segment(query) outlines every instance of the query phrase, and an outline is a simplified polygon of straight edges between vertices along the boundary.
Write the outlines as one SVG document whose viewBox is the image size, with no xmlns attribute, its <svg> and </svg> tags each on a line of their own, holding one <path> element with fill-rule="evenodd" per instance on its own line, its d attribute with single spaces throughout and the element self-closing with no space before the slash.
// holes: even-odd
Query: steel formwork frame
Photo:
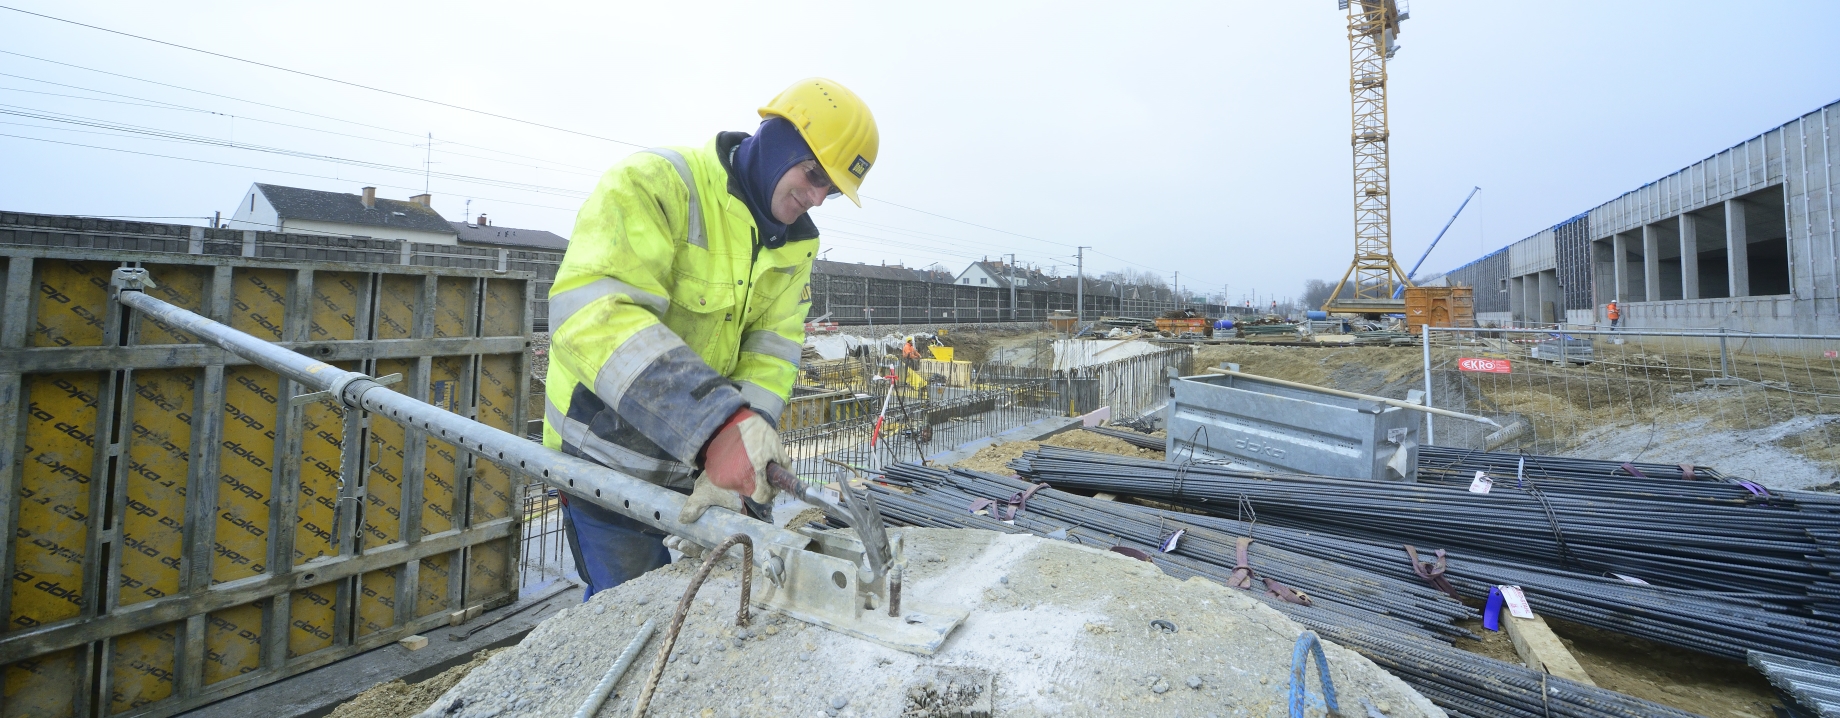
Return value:
<svg viewBox="0 0 1840 718">
<path fill-rule="evenodd" d="M 1412 285 L 1394 259 L 1391 249 L 1390 188 L 1386 87 L 1388 55 L 1401 18 L 1394 0 L 1358 0 L 1348 3 L 1348 34 L 1350 42 L 1351 144 L 1353 149 L 1355 256 L 1324 309 L 1334 310 L 1338 301 L 1392 303 L 1396 284 Z M 1347 297 L 1343 297 L 1344 288 L 1350 289 Z"/>
<path fill-rule="evenodd" d="M 521 272 L 70 247 L 0 246 L 0 535 L 0 564 L 14 580 L 0 596 L 1 715 L 165 716 L 194 707 L 444 624 L 453 610 L 515 601 L 518 524 L 510 474 L 450 444 L 374 415 L 294 398 L 302 386 L 159 322 L 127 313 L 106 290 L 111 268 L 148 265 L 160 276 L 157 295 L 336 366 L 404 377 L 391 388 L 413 399 L 477 415 L 481 423 L 515 428 L 524 422 L 535 275 Z"/>
</svg>

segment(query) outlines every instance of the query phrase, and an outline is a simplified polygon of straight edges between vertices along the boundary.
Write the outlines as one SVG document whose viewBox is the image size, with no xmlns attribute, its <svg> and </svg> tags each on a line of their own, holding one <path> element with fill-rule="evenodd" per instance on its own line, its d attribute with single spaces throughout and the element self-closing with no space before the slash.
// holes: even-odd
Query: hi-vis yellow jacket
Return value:
<svg viewBox="0 0 1840 718">
<path fill-rule="evenodd" d="M 551 333 L 543 444 L 665 486 L 688 487 L 695 456 L 718 427 L 739 408 L 749 405 L 776 423 L 795 382 L 810 299 L 809 278 L 818 243 L 816 226 L 805 216 L 789 227 L 785 245 L 767 249 L 739 187 L 730 180 L 731 154 L 746 133 L 723 133 L 702 148 L 661 148 L 637 152 L 607 171 L 581 210 L 549 296 Z"/>
</svg>

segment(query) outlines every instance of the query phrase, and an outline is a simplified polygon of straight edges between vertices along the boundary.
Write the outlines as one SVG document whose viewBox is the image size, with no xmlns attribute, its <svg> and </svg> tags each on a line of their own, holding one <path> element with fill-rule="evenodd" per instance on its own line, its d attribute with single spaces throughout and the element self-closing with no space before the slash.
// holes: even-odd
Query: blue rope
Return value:
<svg viewBox="0 0 1840 718">
<path fill-rule="evenodd" d="M 1334 716 L 1339 714 L 1339 708 L 1328 665 L 1320 640 L 1313 631 L 1304 630 L 1295 644 L 1292 661 L 1289 700 L 1291 718 L 1305 718 L 1306 680 L 1309 653 L 1314 653 L 1320 676 L 1323 696 L 1329 715 Z"/>
</svg>

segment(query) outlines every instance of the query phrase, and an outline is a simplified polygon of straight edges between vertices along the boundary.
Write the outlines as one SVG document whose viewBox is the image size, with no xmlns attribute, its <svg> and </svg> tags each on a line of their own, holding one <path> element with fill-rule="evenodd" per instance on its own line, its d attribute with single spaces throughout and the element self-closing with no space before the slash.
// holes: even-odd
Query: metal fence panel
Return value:
<svg viewBox="0 0 1840 718">
<path fill-rule="evenodd" d="M 255 252 L 201 252 L 185 238 L 111 237 L 91 231 L 38 242 L 38 246 L 0 245 L 0 460 L 3 567 L 14 579 L 0 595 L 1 715 L 165 716 L 351 655 L 445 621 L 449 611 L 513 601 L 516 529 L 510 475 L 417 431 L 318 402 L 293 405 L 294 384 L 156 321 L 123 313 L 107 292 L 109 272 L 124 263 L 142 264 L 158 283 L 152 295 L 341 367 L 404 376 L 393 389 L 508 429 L 524 422 L 533 277 L 482 269 L 264 259 Z M 75 245 L 107 246 L 107 261 Z M 121 251 L 130 243 L 157 251 Z"/>
</svg>

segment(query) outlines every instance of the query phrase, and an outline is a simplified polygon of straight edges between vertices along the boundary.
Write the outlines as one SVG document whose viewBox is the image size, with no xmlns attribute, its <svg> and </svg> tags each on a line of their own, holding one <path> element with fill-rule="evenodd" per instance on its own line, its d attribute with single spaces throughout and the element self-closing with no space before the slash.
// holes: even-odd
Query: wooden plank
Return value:
<svg viewBox="0 0 1840 718">
<path fill-rule="evenodd" d="M 1596 685 L 1581 665 L 1540 616 L 1527 619 L 1512 616 L 1504 609 L 1501 616 L 1504 625 L 1525 665 L 1548 674 L 1592 686 Z"/>
</svg>

